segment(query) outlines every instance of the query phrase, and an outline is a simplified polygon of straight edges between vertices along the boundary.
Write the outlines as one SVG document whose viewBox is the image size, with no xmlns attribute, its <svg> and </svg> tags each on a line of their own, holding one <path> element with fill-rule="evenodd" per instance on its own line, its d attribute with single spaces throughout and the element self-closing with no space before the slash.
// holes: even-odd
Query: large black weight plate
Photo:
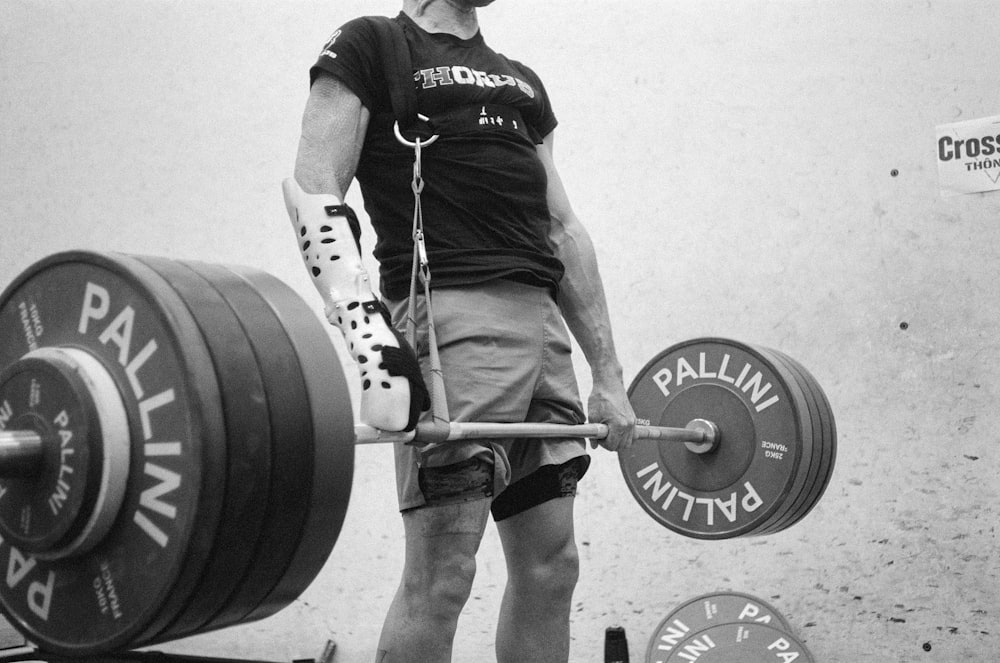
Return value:
<svg viewBox="0 0 1000 663">
<path fill-rule="evenodd" d="M 822 465 L 825 443 L 825 436 L 818 410 L 818 405 L 811 389 L 802 376 L 797 364 L 788 360 L 787 356 L 770 349 L 760 349 L 775 362 L 781 365 L 791 374 L 805 396 L 805 405 L 812 423 L 812 444 L 803 445 L 813 450 L 808 466 L 804 465 L 800 474 L 805 480 L 790 498 L 785 509 L 776 515 L 761 530 L 762 534 L 776 533 L 797 522 L 796 514 L 811 493 Z"/>
<path fill-rule="evenodd" d="M 818 438 L 821 451 L 810 475 L 808 490 L 796 504 L 794 511 L 771 527 L 767 533 L 776 532 L 791 526 L 803 519 L 819 501 L 825 491 L 831 477 L 836 455 L 836 432 L 833 414 L 825 394 L 817 381 L 805 367 L 784 353 L 772 349 L 767 351 L 777 360 L 784 362 L 789 369 L 796 373 L 801 383 L 811 396 L 811 406 L 815 409 L 814 422 L 819 421 Z"/>
<path fill-rule="evenodd" d="M 226 603 L 200 631 L 215 629 L 237 623 L 266 597 L 278 583 L 287 568 L 303 531 L 311 496 L 311 482 L 302 480 L 312 476 L 313 432 L 309 398 L 298 357 L 280 320 L 248 281 L 224 266 L 189 261 L 184 263 L 211 283 L 237 315 L 253 348 L 257 364 L 263 378 L 270 418 L 272 452 L 270 483 L 267 489 L 263 531 L 255 542 L 247 541 L 245 545 L 252 547 L 254 562 L 245 572 L 236 590 Z"/>
<path fill-rule="evenodd" d="M 665 663 L 689 663 L 693 661 L 701 663 L 811 663 L 815 660 L 804 644 L 797 637 L 770 625 L 738 622 L 712 626 L 689 637 L 664 659 L 657 659 Z"/>
<path fill-rule="evenodd" d="M 36 347 L 71 346 L 90 352 L 109 370 L 119 387 L 127 411 L 132 447 L 126 494 L 117 519 L 106 537 L 84 555 L 49 561 L 28 557 L 7 542 L 0 543 L 0 569 L 6 569 L 6 582 L 0 584 L 0 603 L 10 621 L 43 650 L 66 655 L 101 653 L 125 647 L 157 617 L 169 596 L 188 597 L 195 589 L 213 543 L 221 509 L 221 497 L 214 492 L 223 483 L 225 474 L 224 431 L 219 392 L 210 357 L 194 319 L 169 285 L 149 269 L 121 255 L 69 252 L 49 256 L 26 269 L 0 296 L 0 366 L 7 366 Z"/>
<path fill-rule="evenodd" d="M 227 472 L 225 482 L 218 488 L 224 490 L 223 511 L 207 564 L 194 593 L 175 610 L 169 603 L 164 606 L 164 618 L 155 620 L 139 640 L 145 644 L 176 638 L 194 632 L 219 611 L 236 588 L 246 569 L 253 563 L 253 543 L 261 535 L 270 477 L 270 425 L 263 382 L 252 347 L 237 316 L 209 282 L 183 264 L 162 258 L 135 256 L 138 260 L 151 268 L 164 278 L 183 300 L 194 317 L 204 337 L 219 384 L 226 431 Z"/>
<path fill-rule="evenodd" d="M 232 270 L 246 279 L 270 306 L 281 321 L 297 354 L 307 389 L 313 428 L 312 472 L 310 476 L 300 477 L 300 487 L 310 490 L 310 502 L 302 535 L 297 542 L 295 552 L 282 578 L 258 606 L 244 617 L 244 621 L 260 619 L 273 614 L 293 601 L 305 590 L 322 568 L 338 537 L 348 505 L 353 474 L 354 448 L 354 417 L 345 377 L 326 325 L 312 309 L 283 282 L 264 272 L 249 268 L 232 266 Z"/>
<path fill-rule="evenodd" d="M 757 348 L 760 352 L 771 359 L 776 370 L 783 371 L 789 383 L 795 385 L 796 403 L 803 419 L 802 458 L 793 488 L 782 507 L 766 522 L 762 524 L 754 534 L 766 534 L 778 531 L 791 524 L 789 519 L 811 490 L 812 482 L 818 472 L 823 453 L 823 434 L 817 406 L 808 387 L 795 366 L 788 363 L 784 358 L 767 349 Z"/>
<path fill-rule="evenodd" d="M 818 381 L 803 367 L 802 372 L 807 381 L 811 383 L 819 406 L 820 417 L 825 423 L 827 434 L 826 440 L 824 462 L 817 480 L 817 486 L 815 494 L 806 505 L 799 516 L 800 520 L 806 516 L 815 506 L 823 496 L 830 483 L 836 464 L 837 452 L 837 431 L 835 417 L 829 400 Z"/>
<path fill-rule="evenodd" d="M 829 485 L 836 462 L 837 448 L 837 435 L 835 418 L 829 401 L 821 386 L 812 374 L 799 364 L 803 377 L 812 389 L 818 406 L 820 417 L 824 424 L 825 435 L 824 458 L 812 494 L 797 516 L 799 521 L 803 518 L 812 510 L 822 497 Z"/>
<path fill-rule="evenodd" d="M 791 631 L 790 626 L 781 614 L 767 602 L 748 594 L 736 592 L 716 592 L 698 596 L 686 601 L 670 612 L 659 624 L 650 639 L 646 654 L 646 663 L 662 663 L 688 638 L 714 625 L 741 622 L 770 625 L 784 631 Z"/>
<path fill-rule="evenodd" d="M 696 538 L 721 539 L 754 533 L 784 508 L 797 480 L 803 454 L 802 441 L 811 431 L 798 402 L 801 391 L 770 358 L 748 345 L 725 339 L 706 338 L 679 343 L 661 353 L 645 366 L 630 385 L 629 395 L 640 424 L 682 428 L 695 417 L 716 422 L 722 435 L 718 449 L 708 454 L 693 454 L 682 443 L 639 440 L 619 456 L 622 472 L 633 496 L 654 519 L 676 532 Z"/>
</svg>

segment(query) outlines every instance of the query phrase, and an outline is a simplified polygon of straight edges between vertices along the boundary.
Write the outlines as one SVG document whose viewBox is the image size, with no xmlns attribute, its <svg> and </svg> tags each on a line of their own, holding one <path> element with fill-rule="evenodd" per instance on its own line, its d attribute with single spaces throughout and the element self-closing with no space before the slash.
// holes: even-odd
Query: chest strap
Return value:
<svg viewBox="0 0 1000 663">
<path fill-rule="evenodd" d="M 419 121 L 407 128 L 399 122 L 399 130 L 407 141 L 420 140 L 426 147 L 434 136 L 447 136 L 498 134 L 515 134 L 532 143 L 541 142 L 532 127 L 525 122 L 519 110 L 515 107 L 495 104 L 471 104 L 436 114 L 429 118 L 420 117 Z M 392 135 L 396 121 L 392 113 L 381 113 L 374 116 L 370 123 L 377 132 Z"/>
</svg>

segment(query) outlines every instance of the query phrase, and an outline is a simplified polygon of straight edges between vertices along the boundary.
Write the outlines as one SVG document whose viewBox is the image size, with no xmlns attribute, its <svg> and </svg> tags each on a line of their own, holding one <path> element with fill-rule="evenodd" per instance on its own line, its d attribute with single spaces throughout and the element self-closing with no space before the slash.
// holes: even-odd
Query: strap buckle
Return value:
<svg viewBox="0 0 1000 663">
<path fill-rule="evenodd" d="M 412 141 L 407 140 L 402 134 L 400 128 L 398 120 L 394 121 L 393 130 L 397 140 L 399 142 L 405 146 L 412 148 L 417 149 L 431 145 L 439 138 L 439 134 L 434 134 L 428 139 L 424 140 L 416 139 Z M 427 116 L 418 113 L 417 118 L 425 123 L 430 121 Z"/>
</svg>

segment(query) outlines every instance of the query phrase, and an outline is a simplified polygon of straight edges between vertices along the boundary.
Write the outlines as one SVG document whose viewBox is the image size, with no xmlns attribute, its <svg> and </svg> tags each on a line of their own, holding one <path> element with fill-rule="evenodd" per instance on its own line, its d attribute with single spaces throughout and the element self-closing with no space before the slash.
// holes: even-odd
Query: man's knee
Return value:
<svg viewBox="0 0 1000 663">
<path fill-rule="evenodd" d="M 553 553 L 526 561 L 512 573 L 511 582 L 517 584 L 520 591 L 528 592 L 556 600 L 562 600 L 571 597 L 579 578 L 579 556 L 575 543 L 568 542 Z"/>
<path fill-rule="evenodd" d="M 476 572 L 476 564 L 475 557 L 457 553 L 443 555 L 429 562 L 424 569 L 407 568 L 404 574 L 403 582 L 404 590 L 410 599 L 420 605 L 420 610 L 427 616 L 437 619 L 455 620 L 467 601 L 471 591 Z"/>
</svg>

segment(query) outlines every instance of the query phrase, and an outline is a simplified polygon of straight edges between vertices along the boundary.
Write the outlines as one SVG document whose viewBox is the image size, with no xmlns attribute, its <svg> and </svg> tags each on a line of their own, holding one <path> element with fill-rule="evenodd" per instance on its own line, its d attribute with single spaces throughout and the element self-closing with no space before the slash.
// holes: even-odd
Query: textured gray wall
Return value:
<svg viewBox="0 0 1000 663">
<path fill-rule="evenodd" d="M 840 431 L 840 461 L 824 501 L 803 523 L 774 537 L 711 543 L 683 539 L 657 526 L 631 501 L 613 455 L 599 451 L 577 506 L 584 575 L 575 598 L 573 661 L 599 661 L 606 625 L 625 625 L 636 661 L 662 615 L 688 596 L 724 588 L 756 594 L 776 604 L 822 662 L 991 660 L 1000 645 L 997 444 L 1000 193 L 941 198 L 938 189 L 934 127 L 945 123 L 999 114 L 993 2 L 735 2 L 503 0 L 482 12 L 485 36 L 496 49 L 533 65 L 546 82 L 560 119 L 556 156 L 576 209 L 597 241 L 626 375 L 634 375 L 661 348 L 691 336 L 720 335 L 782 349 L 811 369 L 831 398 Z M 0 4 L 0 283 L 6 283 L 33 261 L 60 249 L 89 248 L 256 265 L 284 279 L 320 309 L 292 242 L 277 183 L 291 172 L 309 66 L 333 28 L 356 14 L 396 12 L 395 1 L 222 2 L 7 0 Z M 213 655 L 283 658 L 316 655 L 327 637 L 339 641 L 342 661 L 369 661 L 401 564 L 401 528 L 395 511 L 389 449 L 365 448 L 358 452 L 357 478 L 344 533 L 320 577 L 294 605 L 269 620 L 175 643 L 172 650 Z M 504 571 L 495 532 L 489 530 L 480 558 L 480 574 L 456 648 L 457 661 L 488 660 Z"/>
</svg>

